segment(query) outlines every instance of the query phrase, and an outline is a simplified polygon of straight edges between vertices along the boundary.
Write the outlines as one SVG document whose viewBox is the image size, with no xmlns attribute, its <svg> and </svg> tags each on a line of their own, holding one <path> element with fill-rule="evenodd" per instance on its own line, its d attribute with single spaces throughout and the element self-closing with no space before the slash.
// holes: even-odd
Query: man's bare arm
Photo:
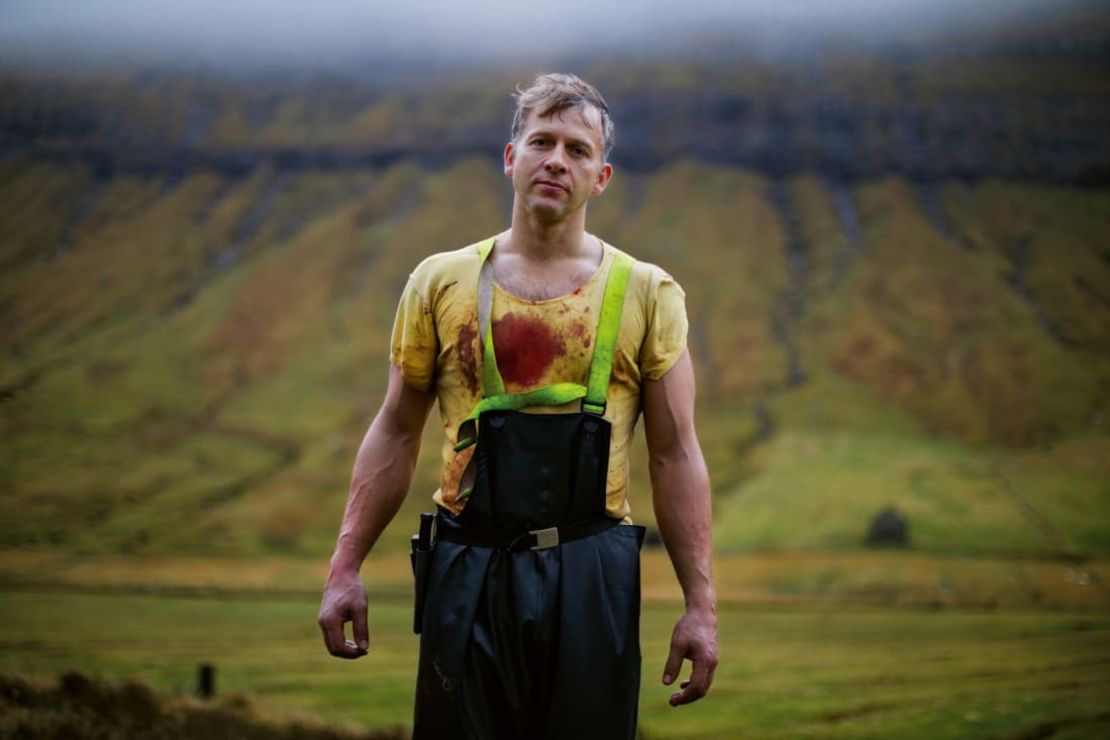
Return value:
<svg viewBox="0 0 1110 740">
<path fill-rule="evenodd" d="M 384 529 L 397 513 L 408 491 L 419 451 L 423 428 L 434 397 L 433 393 L 419 391 L 405 384 L 399 367 L 391 365 L 388 388 L 382 406 L 363 439 L 356 457 L 346 508 L 324 591 L 318 620 L 329 652 L 337 657 L 356 658 L 367 653 L 369 642 L 366 594 L 358 574 L 362 562 Z M 344 631 L 346 622 L 353 622 L 353 642 L 346 639 Z"/>
<path fill-rule="evenodd" d="M 687 351 L 659 381 L 645 380 L 642 393 L 646 440 L 648 445 L 654 507 L 658 526 L 685 597 L 686 611 L 674 628 L 669 655 L 664 670 L 663 683 L 669 685 L 678 677 L 684 658 L 694 663 L 691 676 L 669 700 L 673 707 L 695 701 L 708 693 L 718 661 L 716 601 L 711 568 L 711 506 L 708 475 L 694 427 L 695 374 Z"/>
</svg>

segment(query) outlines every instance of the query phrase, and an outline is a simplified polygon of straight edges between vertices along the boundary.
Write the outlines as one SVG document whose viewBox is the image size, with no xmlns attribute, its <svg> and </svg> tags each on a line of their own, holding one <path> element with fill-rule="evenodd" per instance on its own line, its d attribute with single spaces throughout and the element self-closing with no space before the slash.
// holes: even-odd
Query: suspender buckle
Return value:
<svg viewBox="0 0 1110 740">
<path fill-rule="evenodd" d="M 603 417 L 607 408 L 607 401 L 602 401 L 600 404 L 591 402 L 585 399 L 583 399 L 581 406 L 582 411 L 589 413 L 595 414 Z"/>
<path fill-rule="evenodd" d="M 559 531 L 557 526 L 550 528 L 530 531 L 529 534 L 535 537 L 536 543 L 529 549 L 536 550 L 548 549 L 559 545 Z"/>
</svg>

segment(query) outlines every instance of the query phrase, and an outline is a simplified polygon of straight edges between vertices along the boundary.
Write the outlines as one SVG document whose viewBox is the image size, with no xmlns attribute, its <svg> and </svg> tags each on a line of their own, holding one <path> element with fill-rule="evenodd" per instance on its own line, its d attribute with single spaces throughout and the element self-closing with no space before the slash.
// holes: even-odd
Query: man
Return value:
<svg viewBox="0 0 1110 740">
<path fill-rule="evenodd" d="M 504 149 L 504 170 L 515 191 L 510 229 L 480 243 L 430 257 L 414 270 L 397 309 L 387 395 L 357 454 L 350 492 L 319 615 L 326 646 L 337 657 L 358 658 L 368 650 L 367 598 L 358 576 L 359 566 L 406 496 L 430 404 L 438 399 L 446 437 L 433 547 L 426 542 L 416 556 L 428 572 L 419 587 L 421 646 L 414 738 L 634 738 L 640 669 L 638 555 L 644 529 L 630 525 L 628 502 L 628 447 L 638 415 L 644 415 L 656 520 L 685 595 L 686 609 L 674 629 L 662 681 L 670 686 L 686 660 L 693 662 L 691 675 L 669 699 L 674 706 L 696 701 L 708 691 L 717 662 L 717 626 L 710 560 L 710 506 L 708 478 L 693 424 L 694 376 L 687 349 L 683 292 L 662 269 L 630 258 L 584 230 L 588 201 L 605 190 L 614 171 L 608 160 L 613 128 L 605 102 L 595 89 L 572 75 L 543 75 L 518 95 L 511 140 Z M 344 637 L 347 621 L 352 622 L 354 642 Z"/>
</svg>

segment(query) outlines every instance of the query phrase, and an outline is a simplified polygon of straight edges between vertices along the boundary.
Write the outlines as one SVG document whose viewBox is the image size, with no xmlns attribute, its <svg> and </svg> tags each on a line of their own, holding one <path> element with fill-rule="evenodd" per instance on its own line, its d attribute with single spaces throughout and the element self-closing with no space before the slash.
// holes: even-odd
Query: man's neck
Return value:
<svg viewBox="0 0 1110 740">
<path fill-rule="evenodd" d="M 532 261 L 543 262 L 592 256 L 598 247 L 596 240 L 590 239 L 585 230 L 585 208 L 565 221 L 549 222 L 539 221 L 518 205 L 514 208 L 511 228 L 498 237 L 497 243 L 502 252 L 511 252 Z"/>
</svg>

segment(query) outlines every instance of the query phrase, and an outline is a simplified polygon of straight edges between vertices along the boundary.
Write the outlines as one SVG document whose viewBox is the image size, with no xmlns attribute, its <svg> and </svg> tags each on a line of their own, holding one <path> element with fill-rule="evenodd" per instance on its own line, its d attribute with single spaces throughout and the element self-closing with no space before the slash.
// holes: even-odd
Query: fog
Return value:
<svg viewBox="0 0 1110 740">
<path fill-rule="evenodd" d="M 483 0 L 466 3 L 425 0 L 369 2 L 326 0 L 310 3 L 281 0 L 202 0 L 151 2 L 132 0 L 6 0 L 0 7 L 0 51 L 5 59 L 59 60 L 110 59 L 241 64 L 300 64 L 332 66 L 370 61 L 401 60 L 440 63 L 549 57 L 553 55 L 616 52 L 646 55 L 702 45 L 721 47 L 738 38 L 751 53 L 772 53 L 802 49 L 821 38 L 835 37 L 861 43 L 892 38 L 915 39 L 1028 21 L 1054 7 L 1096 5 L 1084 0 L 880 0 L 783 0 L 768 2 L 710 0 L 614 2 L 610 0 L 563 0 L 558 3 L 512 3 Z"/>
</svg>

